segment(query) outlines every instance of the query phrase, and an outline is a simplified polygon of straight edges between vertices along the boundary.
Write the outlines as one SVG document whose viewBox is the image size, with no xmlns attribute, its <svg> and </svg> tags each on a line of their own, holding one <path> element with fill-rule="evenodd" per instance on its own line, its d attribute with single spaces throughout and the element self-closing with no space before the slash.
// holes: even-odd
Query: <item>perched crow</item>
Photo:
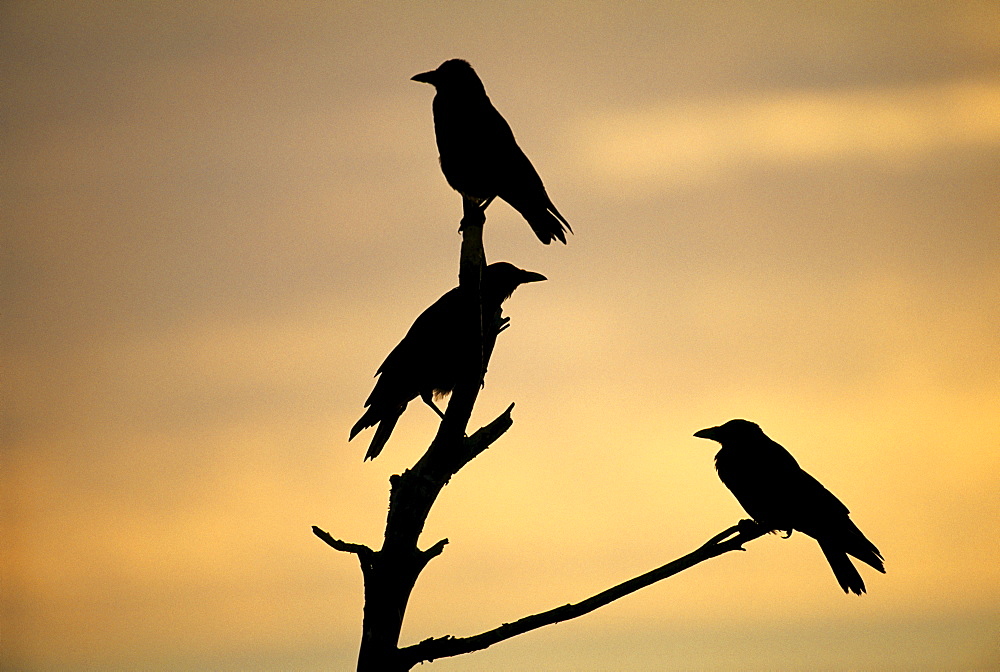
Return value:
<svg viewBox="0 0 1000 672">
<path fill-rule="evenodd" d="M 796 529 L 817 540 L 842 589 L 860 595 L 866 592 L 862 578 L 848 556 L 852 556 L 885 574 L 882 555 L 850 519 L 847 507 L 819 482 L 801 468 L 789 452 L 765 435 L 758 425 L 747 420 L 735 419 L 720 426 L 700 430 L 693 436 L 717 441 L 722 447 L 715 457 L 716 466 L 720 479 L 731 491 L 749 515 L 758 523 L 769 530 L 791 532 Z"/>
<path fill-rule="evenodd" d="M 368 409 L 350 431 L 350 441 L 363 429 L 378 425 L 365 459 L 373 459 L 379 455 L 408 403 L 418 396 L 442 417 L 442 413 L 432 399 L 448 394 L 454 389 L 464 364 L 474 354 L 483 353 L 484 369 L 500 329 L 497 325 L 502 303 L 523 283 L 547 280 L 544 275 L 520 269 L 506 262 L 489 264 L 483 271 L 481 283 L 482 309 L 482 329 L 478 305 L 468 292 L 457 287 L 446 293 L 418 317 L 402 340 L 390 353 L 377 371 L 378 380 L 365 405 Z"/>
<path fill-rule="evenodd" d="M 444 62 L 435 70 L 415 75 L 412 80 L 432 84 L 436 89 L 433 105 L 434 124 L 442 171 L 449 185 L 461 194 L 485 208 L 497 195 L 522 215 L 542 242 L 548 244 L 555 238 L 566 244 L 565 230 L 572 231 L 568 222 L 556 209 L 546 192 L 541 179 L 529 160 L 517 144 L 509 125 L 492 104 L 479 77 L 468 62 L 456 58 Z"/>
</svg>

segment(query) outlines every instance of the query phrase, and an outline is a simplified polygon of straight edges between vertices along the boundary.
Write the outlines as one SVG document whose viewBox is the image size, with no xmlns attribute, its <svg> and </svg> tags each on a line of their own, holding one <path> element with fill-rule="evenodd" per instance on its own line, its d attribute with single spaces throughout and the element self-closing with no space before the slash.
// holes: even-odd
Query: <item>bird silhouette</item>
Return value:
<svg viewBox="0 0 1000 672">
<path fill-rule="evenodd" d="M 842 589 L 860 595 L 866 592 L 862 578 L 848 556 L 852 556 L 885 574 L 884 557 L 850 519 L 848 508 L 816 479 L 800 468 L 793 456 L 783 447 L 766 436 L 758 425 L 746 420 L 734 419 L 720 426 L 700 430 L 693 435 L 721 443 L 721 449 L 714 458 L 719 477 L 747 512 L 757 523 L 771 531 L 785 531 L 790 536 L 792 530 L 798 530 L 817 540 Z"/>
<path fill-rule="evenodd" d="M 365 458 L 373 459 L 379 455 L 408 403 L 418 396 L 440 416 L 445 417 L 433 399 L 452 392 L 470 356 L 482 354 L 483 374 L 498 334 L 505 326 L 499 316 L 503 302 L 522 284 L 546 280 L 546 276 L 517 268 L 506 261 L 489 264 L 483 271 L 481 282 L 482 313 L 478 302 L 470 292 L 460 287 L 453 288 L 420 314 L 398 345 L 391 351 L 377 371 L 378 380 L 365 404 L 367 410 L 350 431 L 350 441 L 363 429 L 378 425 Z"/>
<path fill-rule="evenodd" d="M 521 214 L 541 241 L 547 245 L 555 238 L 566 244 L 565 231 L 573 232 L 569 224 L 552 203 L 537 172 L 517 143 L 509 125 L 492 104 L 481 80 L 468 62 L 457 58 L 443 62 L 437 69 L 415 75 L 412 80 L 431 84 L 437 89 L 432 105 L 436 138 L 442 171 L 449 185 L 461 194 L 485 209 L 495 197 L 501 198 Z"/>
</svg>

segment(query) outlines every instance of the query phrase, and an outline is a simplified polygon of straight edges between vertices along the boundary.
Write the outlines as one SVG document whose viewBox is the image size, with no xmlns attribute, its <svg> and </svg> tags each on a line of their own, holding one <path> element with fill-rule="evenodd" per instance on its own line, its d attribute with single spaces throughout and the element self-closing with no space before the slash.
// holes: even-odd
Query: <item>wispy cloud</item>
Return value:
<svg viewBox="0 0 1000 672">
<path fill-rule="evenodd" d="M 966 79 L 935 84 L 884 89 L 828 90 L 801 90 L 752 95 L 744 98 L 698 100 L 649 109 L 604 111 L 577 119 L 573 128 L 581 160 L 589 174 L 619 186 L 646 188 L 666 182 L 690 184 L 754 165 L 767 164 L 790 165 L 843 160 L 860 160 L 896 164 L 918 161 L 929 154 L 954 148 L 992 146 L 1000 147 L 1000 81 L 989 79 Z"/>
</svg>

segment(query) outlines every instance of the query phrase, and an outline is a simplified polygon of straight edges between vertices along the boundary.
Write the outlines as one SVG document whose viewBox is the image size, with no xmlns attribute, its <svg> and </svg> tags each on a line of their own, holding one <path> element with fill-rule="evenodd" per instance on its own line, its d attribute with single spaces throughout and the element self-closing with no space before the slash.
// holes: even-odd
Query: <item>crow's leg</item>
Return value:
<svg viewBox="0 0 1000 672">
<path fill-rule="evenodd" d="M 444 414 L 436 404 L 434 401 L 431 393 L 421 393 L 420 398 L 421 396 L 422 401 L 435 411 L 435 412 L 443 421 L 444 417 Z"/>
</svg>

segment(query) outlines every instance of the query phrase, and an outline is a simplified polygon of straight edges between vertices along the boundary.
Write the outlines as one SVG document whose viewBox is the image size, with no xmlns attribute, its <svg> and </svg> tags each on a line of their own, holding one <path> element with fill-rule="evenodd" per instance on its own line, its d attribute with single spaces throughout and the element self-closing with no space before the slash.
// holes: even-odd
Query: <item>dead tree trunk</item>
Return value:
<svg viewBox="0 0 1000 672">
<path fill-rule="evenodd" d="M 412 468 L 390 479 L 391 487 L 388 516 L 382 548 L 376 551 L 362 545 L 340 542 L 314 527 L 316 534 L 339 550 L 352 552 L 358 555 L 364 577 L 365 597 L 362 637 L 357 669 L 361 672 L 393 672 L 411 668 L 399 655 L 398 640 L 409 596 L 419 575 L 429 560 L 441 553 L 448 540 L 442 540 L 425 550 L 419 549 L 417 543 L 432 505 L 443 487 L 458 470 L 491 444 L 510 427 L 512 405 L 497 419 L 470 437 L 466 436 L 468 423 L 480 388 L 485 364 L 483 351 L 472 349 L 472 354 L 461 368 L 462 372 L 437 433 L 426 453 Z M 463 237 L 459 273 L 459 287 L 473 301 L 481 306 L 480 286 L 485 260 L 482 238 L 485 215 L 480 207 L 466 200 L 461 229 Z M 468 325 L 471 333 L 479 333 L 481 343 L 483 330 L 502 330 L 502 324 L 484 324 L 481 307 L 476 318 L 478 324 Z"/>
</svg>

